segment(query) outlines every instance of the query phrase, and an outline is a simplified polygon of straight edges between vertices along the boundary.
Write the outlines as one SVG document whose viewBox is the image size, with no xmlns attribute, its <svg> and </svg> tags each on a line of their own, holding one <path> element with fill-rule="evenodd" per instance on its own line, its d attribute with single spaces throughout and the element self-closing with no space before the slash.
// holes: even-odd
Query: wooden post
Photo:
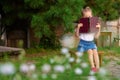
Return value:
<svg viewBox="0 0 120 80">
<path fill-rule="evenodd" d="M 30 28 L 28 26 L 27 31 L 27 48 L 30 48 L 30 29 L 29 31 Z"/>
<path fill-rule="evenodd" d="M 102 62 L 103 58 L 102 60 L 104 52 L 105 51 L 98 51 L 99 58 L 100 66 L 102 66 Z"/>
</svg>

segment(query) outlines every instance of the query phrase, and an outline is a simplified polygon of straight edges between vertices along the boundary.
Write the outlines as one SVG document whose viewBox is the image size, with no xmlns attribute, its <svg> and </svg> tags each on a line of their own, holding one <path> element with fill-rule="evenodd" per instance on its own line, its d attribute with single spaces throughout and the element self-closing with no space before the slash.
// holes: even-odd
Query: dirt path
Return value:
<svg viewBox="0 0 120 80">
<path fill-rule="evenodd" d="M 108 71 L 108 73 L 109 71 L 111 76 L 120 78 L 120 58 L 112 56 L 108 56 L 110 57 L 105 57 L 108 58 L 110 60 L 106 66 L 105 67 Z"/>
</svg>

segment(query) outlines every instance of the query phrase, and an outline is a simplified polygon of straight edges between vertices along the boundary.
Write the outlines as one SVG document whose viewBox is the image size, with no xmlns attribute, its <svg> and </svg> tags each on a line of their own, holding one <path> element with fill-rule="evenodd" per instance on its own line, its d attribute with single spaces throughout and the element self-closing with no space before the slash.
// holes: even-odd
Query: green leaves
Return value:
<svg viewBox="0 0 120 80">
<path fill-rule="evenodd" d="M 13 9 L 11 5 L 6 5 L 2 7 L 4 8 L 3 9 L 5 13 L 12 11 Z"/>
<path fill-rule="evenodd" d="M 15 24 L 15 21 L 20 20 L 26 20 L 26 22 L 30 22 L 31 20 L 31 23 L 28 23 L 30 27 L 31 26 L 34 29 L 36 36 L 41 37 L 43 36 L 50 37 L 53 35 L 55 36 L 55 31 L 58 27 L 62 26 L 64 31 L 62 32 L 70 32 L 74 30 L 73 22 L 77 20 L 81 17 L 81 10 L 84 5 L 89 5 L 92 9 L 95 16 L 99 16 L 100 17 L 104 20 L 108 20 L 117 19 L 120 13 L 120 0 L 11 0 L 13 1 L 6 0 L 2 0 L 0 3 L 1 6 L 2 4 L 2 8 L 5 14 L 6 15 L 2 18 L 3 22 L 1 22 L 5 25 L 10 25 Z M 26 27 L 28 27 L 27 25 Z"/>
<path fill-rule="evenodd" d="M 44 5 L 44 0 L 24 0 L 26 4 L 27 4 L 31 7 L 34 8 L 38 8 Z"/>
<path fill-rule="evenodd" d="M 61 30 L 65 30 L 62 32 L 72 32 L 74 29 L 73 22 L 77 20 L 78 16 L 80 16 L 80 12 L 82 7 L 84 3 L 84 1 L 82 0 L 68 0 L 70 1 L 66 0 L 25 0 L 25 2 L 28 6 L 34 10 L 37 10 L 36 14 L 35 12 L 34 14 L 31 21 L 31 28 L 32 26 L 36 35 L 37 36 L 41 38 L 41 43 L 42 41 L 41 45 L 43 46 L 50 45 L 48 46 L 53 46 L 58 44 L 58 40 L 56 38 L 56 29 L 58 29 L 58 27 L 65 28 Z M 46 41 L 47 40 L 49 41 Z"/>
<path fill-rule="evenodd" d="M 35 15 L 34 15 L 32 19 L 32 20 L 31 24 L 33 25 L 31 25 L 34 29 L 36 33 L 36 36 L 41 37 L 44 35 L 48 36 L 49 37 L 51 32 L 49 26 L 44 20 L 45 20 L 44 17 L 45 16 Z"/>
<path fill-rule="evenodd" d="M 118 10 L 117 10 L 120 6 L 114 6 L 117 5 L 119 2 L 120 4 L 119 0 L 95 0 L 93 1 L 94 5 L 90 5 L 92 8 L 95 14 L 96 15 L 100 17 L 104 20 L 110 20 L 117 19 L 119 16 Z M 89 1 L 89 3 L 90 3 L 90 2 Z M 91 4 L 92 4 L 92 3 L 91 2 Z"/>
<path fill-rule="evenodd" d="M 37 36 L 42 37 L 42 35 L 48 36 L 54 34 L 56 28 L 61 25 L 61 26 L 65 26 L 64 27 L 65 32 L 70 32 L 74 30 L 73 27 L 74 29 L 73 23 L 78 17 L 79 15 L 80 17 L 80 13 L 83 3 L 84 5 L 84 1 L 76 0 L 68 0 L 70 1 L 64 0 L 52 0 L 48 1 L 38 0 L 40 1 L 34 0 L 35 1 L 31 0 L 25 0 L 26 3 L 30 5 L 30 7 L 34 8 L 35 10 L 36 8 L 40 10 L 37 12 L 39 13 L 35 14 L 34 15 L 31 22 L 31 26 L 35 29 L 35 34 L 36 32 Z M 34 4 L 34 5 L 31 4 L 35 3 Z M 37 6 L 34 6 L 35 5 Z"/>
<path fill-rule="evenodd" d="M 33 25 L 35 29 L 36 27 L 38 31 L 38 28 L 40 28 L 44 26 L 51 26 L 48 28 L 55 27 L 60 26 L 58 25 L 64 26 L 65 29 L 64 30 L 68 32 L 71 31 L 72 31 L 73 27 L 73 25 L 72 25 L 75 20 L 77 19 L 80 14 L 80 11 L 84 3 L 84 1 L 80 0 L 82 1 L 78 0 L 68 0 L 70 1 L 64 0 L 55 0 L 45 1 L 40 0 L 37 2 L 39 3 L 36 3 L 35 2 L 37 1 L 35 0 L 36 1 L 30 0 L 25 0 L 25 2 L 29 3 L 30 1 L 30 6 L 32 2 L 33 3 L 35 3 L 34 6 L 35 5 L 40 5 L 38 6 L 42 6 L 41 7 L 37 7 L 38 9 L 39 8 L 38 14 L 34 14 L 37 15 L 41 16 L 37 18 L 36 17 L 37 21 L 36 23 L 35 20 L 36 22 L 35 18 L 32 19 L 32 27 Z M 34 24 L 38 24 L 39 25 L 39 23 L 43 23 L 41 24 L 40 25 L 40 26 L 34 26 Z M 42 1 L 40 2 L 44 4 L 43 5 L 39 4 L 40 1 Z M 33 8 L 35 8 L 37 8 L 36 7 L 32 7 Z"/>
</svg>

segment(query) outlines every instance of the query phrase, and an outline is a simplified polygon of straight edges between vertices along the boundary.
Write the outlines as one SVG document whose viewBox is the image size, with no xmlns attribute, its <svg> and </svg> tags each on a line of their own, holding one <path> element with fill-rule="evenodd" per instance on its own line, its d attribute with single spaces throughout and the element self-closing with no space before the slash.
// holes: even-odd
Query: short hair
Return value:
<svg viewBox="0 0 120 80">
<path fill-rule="evenodd" d="M 92 13 L 92 9 L 87 5 L 85 5 L 84 7 L 83 5 L 82 12 L 81 12 L 83 16 L 83 11 L 86 10 L 90 10 Z"/>
<path fill-rule="evenodd" d="M 85 5 L 82 9 L 82 11 L 88 9 L 86 10 L 91 10 L 91 8 L 87 5 Z"/>
<path fill-rule="evenodd" d="M 82 7 L 84 8 L 82 9 L 86 9 L 85 8 L 90 6 L 86 5 Z"/>
</svg>

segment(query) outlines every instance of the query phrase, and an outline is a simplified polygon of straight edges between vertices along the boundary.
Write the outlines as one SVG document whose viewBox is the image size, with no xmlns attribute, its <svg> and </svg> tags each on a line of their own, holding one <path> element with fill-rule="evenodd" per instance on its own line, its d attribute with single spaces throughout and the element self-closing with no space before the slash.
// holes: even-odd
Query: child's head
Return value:
<svg viewBox="0 0 120 80">
<path fill-rule="evenodd" d="M 85 6 L 84 8 L 83 6 L 82 13 L 84 17 L 91 17 L 92 15 L 92 11 L 90 7 L 89 6 Z"/>
</svg>

